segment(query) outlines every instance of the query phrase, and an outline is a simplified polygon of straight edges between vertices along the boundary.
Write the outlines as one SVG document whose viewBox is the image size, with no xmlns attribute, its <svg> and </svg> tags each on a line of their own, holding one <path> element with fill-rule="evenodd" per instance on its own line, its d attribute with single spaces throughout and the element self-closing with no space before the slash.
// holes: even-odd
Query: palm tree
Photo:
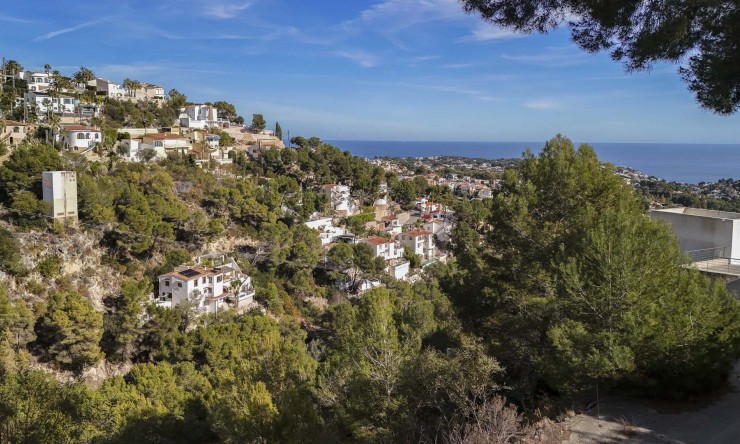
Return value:
<svg viewBox="0 0 740 444">
<path fill-rule="evenodd" d="M 23 67 L 20 63 L 15 60 L 10 60 L 6 62 L 5 67 L 6 74 L 11 74 L 12 78 L 13 91 L 15 91 L 15 78 L 18 73 L 23 71 Z"/>
<path fill-rule="evenodd" d="M 49 74 L 51 70 L 51 65 L 47 64 L 44 65 L 44 70 L 46 74 Z"/>
<path fill-rule="evenodd" d="M 95 79 L 95 74 L 89 69 L 84 67 L 80 67 L 78 71 L 73 74 L 73 80 L 79 85 L 85 85 L 89 82 Z"/>
<path fill-rule="evenodd" d="M 122 84 L 123 86 L 127 91 L 129 97 L 133 96 L 132 95 L 132 85 L 134 81 L 128 78 L 125 78 Z"/>
<path fill-rule="evenodd" d="M 141 88 L 142 84 L 140 81 L 136 80 L 132 80 L 131 83 L 132 92 L 132 96 L 135 96 L 136 91 Z"/>
<path fill-rule="evenodd" d="M 54 113 L 52 113 L 49 117 L 47 122 L 51 129 L 52 140 L 51 142 L 54 147 L 56 143 L 56 137 L 58 132 L 59 125 L 61 121 L 61 117 Z"/>
</svg>

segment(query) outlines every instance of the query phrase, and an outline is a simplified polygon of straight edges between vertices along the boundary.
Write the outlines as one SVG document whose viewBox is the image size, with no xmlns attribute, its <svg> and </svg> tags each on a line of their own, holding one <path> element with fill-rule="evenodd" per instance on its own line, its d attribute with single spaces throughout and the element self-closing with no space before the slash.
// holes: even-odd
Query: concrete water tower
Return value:
<svg viewBox="0 0 740 444">
<path fill-rule="evenodd" d="M 72 171 L 48 171 L 42 173 L 42 180 L 43 200 L 51 205 L 48 215 L 55 220 L 76 221 L 78 217 L 77 196 L 77 186 L 76 173 Z"/>
</svg>

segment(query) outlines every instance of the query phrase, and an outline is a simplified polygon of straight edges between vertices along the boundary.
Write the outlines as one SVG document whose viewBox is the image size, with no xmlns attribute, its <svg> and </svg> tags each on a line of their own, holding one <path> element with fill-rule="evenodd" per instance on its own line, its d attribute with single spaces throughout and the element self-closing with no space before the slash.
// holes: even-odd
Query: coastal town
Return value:
<svg viewBox="0 0 740 444">
<path fill-rule="evenodd" d="M 516 159 L 487 159 L 453 156 L 359 158 L 316 137 L 291 136 L 257 111 L 247 120 L 225 99 L 192 103 L 183 91 L 140 80 L 99 78 L 87 67 L 65 75 L 49 66 L 27 70 L 16 60 L 3 61 L 0 100 L 0 388 L 5 374 L 32 374 L 59 391 L 81 386 L 88 405 L 98 405 L 88 443 L 107 434 L 122 442 L 148 442 L 153 423 L 194 431 L 192 440 L 168 429 L 175 442 L 256 442 L 268 435 L 276 442 L 344 442 L 392 442 L 406 433 L 408 424 L 430 422 L 452 443 L 445 414 L 462 422 L 507 413 L 522 442 L 565 442 L 572 431 L 581 433 L 594 401 L 586 388 L 570 400 L 579 413 L 528 419 L 506 404 L 498 379 L 506 371 L 490 353 L 512 368 L 524 361 L 528 370 L 512 379 L 531 401 L 558 410 L 529 379 L 540 378 L 552 395 L 563 396 L 599 381 L 611 381 L 613 390 L 642 378 L 660 395 L 684 394 L 664 367 L 690 366 L 692 381 L 721 381 L 736 363 L 733 316 L 739 312 L 740 272 L 735 225 L 740 226 L 740 181 L 688 184 L 667 181 L 627 167 L 601 164 L 586 146 L 585 156 L 564 136 L 556 135 L 541 153 Z M 393 418 L 392 396 L 401 391 L 414 420 L 377 428 L 365 426 L 378 408 Z M 690 360 L 682 354 L 687 330 L 699 345 Z M 652 316 L 645 331 L 630 322 L 639 316 Z M 666 295 L 672 285 L 681 285 L 685 300 Z M 514 350 L 500 340 L 499 330 L 520 343 Z M 620 294 L 603 294 L 615 275 Z M 603 308 L 620 299 L 619 316 Z M 656 351 L 654 338 L 662 334 L 667 345 Z M 685 324 L 686 307 L 700 321 Z M 650 304 L 655 293 L 662 297 L 661 310 Z M 180 397 L 165 406 L 166 391 Z M 599 436 L 616 433 L 612 421 Z M 613 333 L 612 323 L 632 334 Z M 557 371 L 539 362 L 552 358 Z M 721 339 L 707 345 L 719 330 Z M 643 286 L 644 275 L 655 281 Z"/>
</svg>

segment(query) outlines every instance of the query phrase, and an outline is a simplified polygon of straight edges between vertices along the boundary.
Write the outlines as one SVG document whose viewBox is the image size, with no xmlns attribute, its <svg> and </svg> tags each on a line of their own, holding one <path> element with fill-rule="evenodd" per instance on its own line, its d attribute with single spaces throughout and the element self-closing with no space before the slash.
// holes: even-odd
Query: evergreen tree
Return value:
<svg viewBox="0 0 740 444">
<path fill-rule="evenodd" d="M 462 220 L 453 237 L 460 268 L 451 289 L 468 327 L 486 340 L 521 389 L 530 390 L 531 384 L 544 383 L 564 391 L 583 389 L 597 382 L 635 382 L 659 389 L 688 391 L 718 381 L 738 354 L 739 302 L 728 295 L 727 291 L 693 271 L 682 268 L 683 259 L 675 239 L 668 229 L 646 217 L 634 191 L 614 173 L 611 166 L 600 163 L 591 148 L 584 145 L 575 150 L 570 140 L 559 135 L 547 143 L 538 157 L 527 152 L 518 167 L 505 173 L 501 191 L 491 202 L 485 222 Z M 671 363 L 672 372 L 667 372 L 661 363 Z M 701 365 L 711 359 L 713 366 Z M 695 322 L 700 312 L 702 321 Z"/>
<path fill-rule="evenodd" d="M 102 334 L 102 316 L 98 313 L 76 292 L 57 292 L 50 297 L 45 312 L 36 322 L 35 331 L 37 338 L 35 345 L 42 354 L 65 369 L 79 371 L 98 362 L 102 355 L 99 345 Z"/>
<path fill-rule="evenodd" d="M 279 139 L 280 140 L 282 140 L 283 136 L 282 129 L 279 123 L 280 122 L 276 122 L 275 129 L 275 137 Z"/>
</svg>

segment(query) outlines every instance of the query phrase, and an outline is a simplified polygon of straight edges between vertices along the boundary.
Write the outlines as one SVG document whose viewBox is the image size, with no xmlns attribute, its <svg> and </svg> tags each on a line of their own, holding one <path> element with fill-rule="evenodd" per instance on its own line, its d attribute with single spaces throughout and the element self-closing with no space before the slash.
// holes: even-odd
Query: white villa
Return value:
<svg viewBox="0 0 740 444">
<path fill-rule="evenodd" d="M 345 228 L 334 226 L 332 217 L 327 217 L 305 222 L 306 226 L 319 232 L 319 236 L 321 240 L 322 245 L 325 246 L 336 241 L 341 236 L 347 235 L 349 233 Z"/>
<path fill-rule="evenodd" d="M 97 144 L 102 142 L 102 131 L 94 128 L 80 125 L 63 125 L 62 128 L 61 138 L 64 149 L 75 151 L 84 152 L 94 148 Z"/>
<path fill-rule="evenodd" d="M 193 104 L 184 107 L 180 109 L 180 124 L 182 127 L 203 129 L 207 127 L 215 127 L 219 125 L 218 116 L 218 110 L 213 105 Z"/>
<path fill-rule="evenodd" d="M 382 237 L 370 237 L 361 241 L 370 246 L 374 253 L 374 257 L 381 257 L 387 261 L 403 257 L 404 250 L 399 242 Z"/>
<path fill-rule="evenodd" d="M 58 97 L 53 97 L 49 94 L 45 92 L 38 92 L 30 91 L 25 94 L 25 100 L 29 107 L 40 114 L 46 113 L 50 107 L 52 112 L 62 114 L 62 113 L 71 114 L 75 113 L 77 106 L 79 106 L 79 99 L 69 96 L 61 95 Z"/>
<path fill-rule="evenodd" d="M 95 85 L 97 95 L 100 95 L 116 99 L 122 99 L 128 95 L 128 90 L 119 84 L 117 84 L 107 80 L 98 78 L 94 81 L 94 87 Z"/>
<path fill-rule="evenodd" d="M 324 192 L 328 197 L 332 209 L 343 216 L 348 216 L 354 214 L 354 206 L 350 194 L 350 187 L 345 185 L 327 184 L 322 187 Z"/>
<path fill-rule="evenodd" d="M 28 85 L 28 90 L 33 92 L 40 91 L 44 91 L 49 89 L 51 84 L 51 78 L 50 74 L 43 72 L 25 72 L 24 77 Z"/>
<path fill-rule="evenodd" d="M 237 307 L 253 303 L 255 292 L 250 277 L 243 273 L 237 263 L 232 259 L 223 254 L 216 253 L 198 257 L 193 265 L 183 265 L 176 267 L 173 272 L 159 276 L 159 287 L 155 299 L 156 304 L 170 308 L 177 305 L 189 302 L 201 313 L 215 313 L 229 303 Z"/>
<path fill-rule="evenodd" d="M 423 229 L 432 233 L 440 242 L 445 243 L 449 242 L 451 238 L 452 224 L 449 222 L 445 222 L 437 220 L 433 220 L 423 224 Z"/>
<path fill-rule="evenodd" d="M 139 88 L 133 91 L 133 98 L 137 100 L 164 100 L 164 88 L 161 86 L 142 82 Z"/>
<path fill-rule="evenodd" d="M 433 259 L 435 256 L 435 247 L 433 239 L 433 234 L 431 231 L 421 230 L 412 230 L 410 231 L 404 232 L 397 236 L 403 245 L 408 246 L 416 255 L 421 257 L 426 260 Z"/>
</svg>

